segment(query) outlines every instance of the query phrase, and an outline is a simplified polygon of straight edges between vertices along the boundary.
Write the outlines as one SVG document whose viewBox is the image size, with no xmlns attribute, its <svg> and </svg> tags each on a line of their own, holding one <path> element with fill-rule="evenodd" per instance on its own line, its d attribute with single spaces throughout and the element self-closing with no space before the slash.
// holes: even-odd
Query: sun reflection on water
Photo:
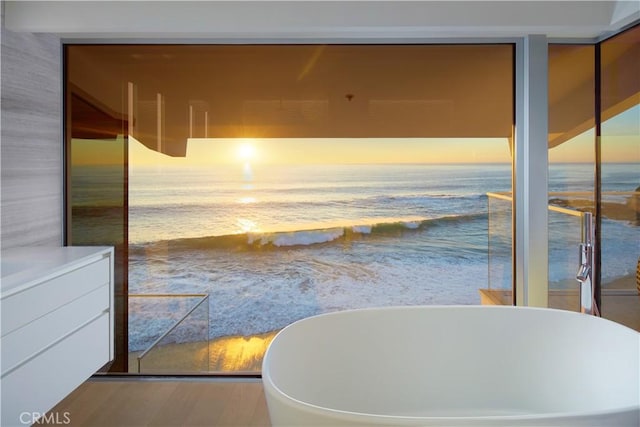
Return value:
<svg viewBox="0 0 640 427">
<path fill-rule="evenodd" d="M 244 233 L 255 232 L 259 231 L 259 227 L 257 223 L 251 220 L 244 218 L 239 218 L 237 219 L 236 220 L 236 224 L 241 232 Z"/>
</svg>

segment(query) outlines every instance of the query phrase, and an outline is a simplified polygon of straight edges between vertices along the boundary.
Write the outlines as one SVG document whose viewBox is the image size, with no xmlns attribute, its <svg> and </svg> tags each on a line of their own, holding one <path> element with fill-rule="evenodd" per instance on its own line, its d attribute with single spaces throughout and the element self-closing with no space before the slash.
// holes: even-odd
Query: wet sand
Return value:
<svg viewBox="0 0 640 427">
<path fill-rule="evenodd" d="M 207 343 L 203 341 L 179 344 L 169 344 L 156 347 L 143 358 L 141 365 L 141 373 L 187 373 L 210 372 L 257 373 L 261 371 L 262 358 L 269 344 L 278 331 L 251 336 L 233 336 L 214 339 Z M 129 372 L 139 372 L 137 358 L 141 352 L 131 352 L 129 356 Z"/>
<path fill-rule="evenodd" d="M 618 289 L 631 290 L 636 290 L 636 278 L 633 274 L 629 274 L 629 275 L 618 278 L 614 280 L 603 285 L 603 289 L 613 289 L 620 290 Z"/>
<path fill-rule="evenodd" d="M 179 344 L 170 344 L 159 346 L 145 356 L 142 362 L 141 373 L 150 373 L 172 374 L 205 372 L 238 373 L 257 373 L 261 371 L 262 358 L 268 346 L 278 331 L 273 331 L 268 333 L 251 336 L 234 336 L 224 337 L 212 340 L 208 343 L 203 341 Z M 578 287 L 575 281 L 575 286 L 563 291 L 550 291 L 550 306 L 554 308 L 573 309 L 578 306 Z M 604 285 L 605 289 L 620 290 L 635 290 L 635 275 L 628 275 L 614 280 Z M 142 352 L 131 352 L 129 356 L 129 372 L 139 372 L 137 357 Z M 573 285 L 574 281 L 569 284 Z"/>
</svg>

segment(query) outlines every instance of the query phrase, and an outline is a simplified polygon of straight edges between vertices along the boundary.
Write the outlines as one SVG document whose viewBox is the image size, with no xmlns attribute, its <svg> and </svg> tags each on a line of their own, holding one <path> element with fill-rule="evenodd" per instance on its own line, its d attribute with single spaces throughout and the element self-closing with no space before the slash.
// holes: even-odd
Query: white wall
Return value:
<svg viewBox="0 0 640 427">
<path fill-rule="evenodd" d="M 6 30 L 3 22 L 1 36 L 1 141 L 0 145 L 1 165 L 1 248 L 35 245 L 61 245 L 63 240 L 63 161 L 62 118 L 62 92 L 61 45 L 59 37 L 45 34 L 16 33 Z"/>
<path fill-rule="evenodd" d="M 57 33 L 67 38 L 126 38 L 149 37 L 170 39 L 181 38 L 280 39 L 373 38 L 472 37 L 512 37 L 543 33 L 549 37 L 596 37 L 620 27 L 637 13 L 633 6 L 636 1 L 587 0 L 553 1 L 524 0 L 514 1 L 446 1 L 424 0 L 417 1 L 367 0 L 338 2 L 317 0 L 279 1 L 266 0 L 204 1 L 153 1 L 126 0 L 122 1 L 7 1 L 7 27 L 14 31 Z"/>
</svg>

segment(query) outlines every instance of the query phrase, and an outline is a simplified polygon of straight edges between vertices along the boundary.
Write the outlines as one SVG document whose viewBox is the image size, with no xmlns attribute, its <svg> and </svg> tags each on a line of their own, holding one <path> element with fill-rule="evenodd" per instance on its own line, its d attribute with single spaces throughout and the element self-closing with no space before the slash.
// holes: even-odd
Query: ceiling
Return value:
<svg viewBox="0 0 640 427">
<path fill-rule="evenodd" d="M 203 1 L 48 1 L 3 1 L 3 25 L 11 31 L 56 33 L 68 42 L 127 43 L 133 50 L 122 52 L 123 45 L 102 46 L 99 56 L 89 50 L 76 54 L 78 74 L 71 76 L 77 112 L 82 118 L 78 132 L 84 136 L 106 137 L 94 128 L 97 115 L 105 119 L 102 128 L 120 132 L 127 115 L 122 109 L 122 82 L 134 82 L 137 120 L 133 129 L 149 147 L 173 155 L 184 155 L 187 137 L 222 137 L 258 134 L 263 137 L 342 136 L 464 137 L 469 136 L 505 137 L 511 134 L 511 122 L 497 119 L 510 116 L 510 104 L 499 100 L 512 98 L 510 82 L 510 71 L 504 76 L 489 64 L 499 59 L 468 64 L 469 53 L 437 56 L 440 66 L 428 65 L 435 57 L 408 51 L 421 48 L 420 41 L 429 41 L 431 53 L 438 43 L 510 42 L 528 34 L 546 34 L 552 41 L 579 38 L 589 43 L 606 37 L 640 18 L 640 1 L 456 1 Z M 574 53 L 549 58 L 550 70 L 571 70 L 565 78 L 550 82 L 550 145 L 558 144 L 591 126 L 594 115 L 587 98 L 593 94 L 592 67 L 581 64 L 593 55 L 576 47 Z M 610 103 L 605 100 L 604 111 L 615 114 L 637 100 L 638 85 L 629 83 L 630 93 L 617 94 Z M 619 57 L 629 57 L 625 49 L 638 47 L 638 42 L 618 44 L 623 50 L 603 59 L 604 68 L 611 66 L 620 77 Z M 165 117 L 168 145 L 157 143 L 159 113 Z M 202 47 L 188 43 L 208 44 L 207 55 L 217 58 L 212 64 L 203 60 Z M 365 45 L 357 54 L 350 51 L 357 44 L 378 44 L 370 55 Z M 634 83 L 637 64 L 621 68 L 631 70 L 626 79 Z M 396 46 L 381 54 L 384 43 L 408 44 L 403 48 Z M 286 44 L 298 53 L 285 53 L 283 47 L 268 44 Z M 251 53 L 252 44 L 268 45 Z M 442 69 L 455 70 L 446 76 L 437 73 Z M 387 87 L 381 81 L 393 83 Z"/>
<path fill-rule="evenodd" d="M 511 44 L 473 45 L 353 45 L 161 45 L 137 44 L 96 46 L 79 44 L 67 47 L 67 72 L 72 91 L 78 102 L 74 102 L 74 137 L 89 137 L 100 132 L 90 126 L 104 123 L 93 115 L 100 110 L 113 119 L 114 134 L 120 130 L 119 119 L 128 116 L 121 94 L 126 90 L 133 106 L 131 133 L 146 146 L 171 155 L 184 155 L 187 137 L 230 138 L 333 138 L 510 137 L 512 130 L 513 48 Z M 162 137 L 158 137 L 158 123 L 162 123 Z"/>
<path fill-rule="evenodd" d="M 640 18 L 640 4 L 637 0 L 627 1 L 583 1 L 579 0 L 565 1 L 388 1 L 248 1 L 244 0 L 226 1 L 55 1 L 4 1 L 4 25 L 12 31 L 42 32 L 55 33 L 69 39 L 116 39 L 120 38 L 171 39 L 190 39 L 275 40 L 377 39 L 466 38 L 489 37 L 517 37 L 529 34 L 544 34 L 553 38 L 599 38 L 614 32 Z"/>
</svg>

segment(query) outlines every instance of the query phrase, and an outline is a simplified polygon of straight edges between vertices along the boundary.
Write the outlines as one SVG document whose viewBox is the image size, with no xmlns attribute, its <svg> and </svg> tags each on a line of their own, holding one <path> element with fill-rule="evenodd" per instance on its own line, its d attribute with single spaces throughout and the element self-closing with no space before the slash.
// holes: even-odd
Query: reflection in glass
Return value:
<svg viewBox="0 0 640 427">
<path fill-rule="evenodd" d="M 74 67 L 68 65 L 66 87 L 66 116 L 67 120 L 66 135 L 66 245 L 109 245 L 115 248 L 114 262 L 115 266 L 115 360 L 107 369 L 118 372 L 127 370 L 127 353 L 126 349 L 127 335 L 126 317 L 127 303 L 127 277 L 126 270 L 128 261 L 127 230 L 128 213 L 127 202 L 127 165 L 128 147 L 126 135 L 127 115 L 120 107 L 82 89 L 82 80 L 87 77 L 78 73 Z M 71 48 L 66 48 L 67 65 L 73 64 L 76 59 Z"/>
<path fill-rule="evenodd" d="M 640 260 L 640 193 L 640 78 L 640 26 L 636 26 L 603 42 L 601 46 L 601 114 L 602 118 L 601 135 L 602 180 L 601 221 L 602 250 L 601 254 L 602 300 L 602 316 L 618 321 L 640 331 L 640 306 L 637 271 Z"/>
</svg>

